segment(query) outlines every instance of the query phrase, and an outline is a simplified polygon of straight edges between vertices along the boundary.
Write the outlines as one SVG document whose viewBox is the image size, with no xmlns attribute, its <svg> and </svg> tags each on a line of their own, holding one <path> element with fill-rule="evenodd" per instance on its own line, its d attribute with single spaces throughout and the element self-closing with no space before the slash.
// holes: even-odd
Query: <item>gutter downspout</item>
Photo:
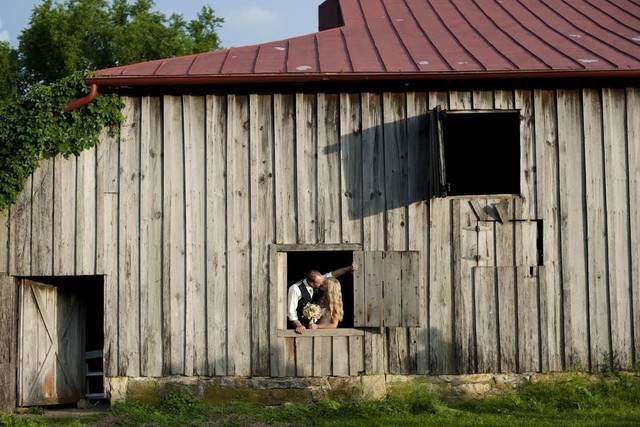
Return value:
<svg viewBox="0 0 640 427">
<path fill-rule="evenodd" d="M 90 92 L 85 96 L 71 101 L 64 106 L 64 112 L 69 112 L 78 108 L 89 104 L 95 100 L 97 96 L 98 90 L 98 84 L 92 83 L 90 87 Z"/>
</svg>

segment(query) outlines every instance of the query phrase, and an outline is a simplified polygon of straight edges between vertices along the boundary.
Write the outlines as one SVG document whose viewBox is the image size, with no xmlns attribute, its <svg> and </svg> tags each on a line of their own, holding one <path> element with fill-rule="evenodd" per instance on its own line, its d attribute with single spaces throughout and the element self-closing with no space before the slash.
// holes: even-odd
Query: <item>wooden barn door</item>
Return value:
<svg viewBox="0 0 640 427">
<path fill-rule="evenodd" d="M 18 392 L 19 406 L 49 405 L 54 404 L 75 403 L 84 396 L 84 308 L 78 295 L 58 287 L 24 279 L 20 288 L 19 357 Z"/>
</svg>

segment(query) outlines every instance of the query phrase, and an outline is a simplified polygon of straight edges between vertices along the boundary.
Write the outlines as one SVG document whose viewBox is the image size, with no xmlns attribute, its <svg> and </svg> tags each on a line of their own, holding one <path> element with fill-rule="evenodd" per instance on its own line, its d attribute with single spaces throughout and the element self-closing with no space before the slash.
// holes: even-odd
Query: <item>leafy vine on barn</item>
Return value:
<svg viewBox="0 0 640 427">
<path fill-rule="evenodd" d="M 64 105 L 73 99 L 83 96 L 89 91 L 85 83 L 86 73 L 79 72 L 50 84 L 34 84 L 20 101 L 3 106 L 0 111 L 0 210 L 4 210 L 12 204 L 22 190 L 26 180 L 37 168 L 43 158 L 60 154 L 65 156 L 78 155 L 84 150 L 93 147 L 98 143 L 101 130 L 106 126 L 119 124 L 123 119 L 121 111 L 122 105 L 119 96 L 112 94 L 99 95 L 94 102 L 86 106 L 70 112 L 63 112 Z"/>
</svg>

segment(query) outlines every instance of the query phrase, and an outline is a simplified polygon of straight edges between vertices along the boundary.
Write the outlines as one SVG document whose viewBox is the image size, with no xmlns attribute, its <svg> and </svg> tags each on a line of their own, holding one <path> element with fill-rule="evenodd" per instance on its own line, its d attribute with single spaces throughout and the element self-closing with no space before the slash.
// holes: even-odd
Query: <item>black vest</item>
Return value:
<svg viewBox="0 0 640 427">
<path fill-rule="evenodd" d="M 301 298 L 298 302 L 297 309 L 297 315 L 300 322 L 305 325 L 309 324 L 309 319 L 306 319 L 303 315 L 303 311 L 305 306 L 309 303 L 316 304 L 320 301 L 321 293 L 320 289 L 314 289 L 313 298 L 309 293 L 303 281 L 298 286 L 300 290 L 301 294 Z"/>
</svg>

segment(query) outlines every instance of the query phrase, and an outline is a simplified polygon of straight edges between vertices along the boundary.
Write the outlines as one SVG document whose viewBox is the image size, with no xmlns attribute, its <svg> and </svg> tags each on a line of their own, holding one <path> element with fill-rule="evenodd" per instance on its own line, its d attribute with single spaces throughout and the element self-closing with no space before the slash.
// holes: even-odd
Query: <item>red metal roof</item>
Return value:
<svg viewBox="0 0 640 427">
<path fill-rule="evenodd" d="M 273 42 L 146 62 L 99 70 L 90 83 L 119 85 L 150 84 L 180 84 L 323 80 L 476 78 L 539 76 L 640 76 L 640 0 L 327 0 L 320 8 L 320 32 Z"/>
</svg>

